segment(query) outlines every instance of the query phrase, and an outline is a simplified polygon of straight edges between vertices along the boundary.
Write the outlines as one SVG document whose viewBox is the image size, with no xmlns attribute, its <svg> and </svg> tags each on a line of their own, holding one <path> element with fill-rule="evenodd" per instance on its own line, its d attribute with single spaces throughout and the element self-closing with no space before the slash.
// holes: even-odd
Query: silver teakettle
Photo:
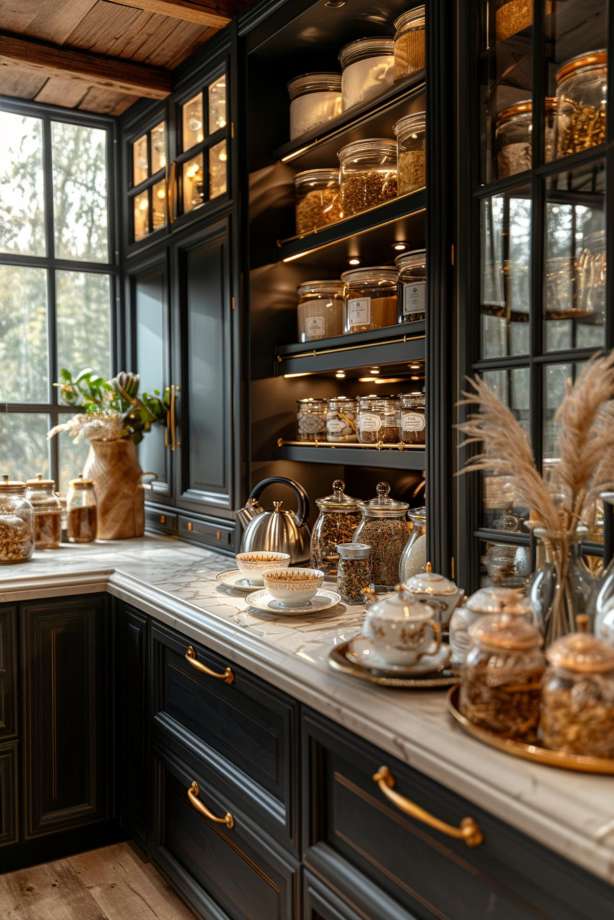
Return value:
<svg viewBox="0 0 614 920">
<path fill-rule="evenodd" d="M 256 485 L 249 496 L 245 507 L 238 512 L 239 519 L 245 527 L 241 543 L 241 552 L 258 551 L 263 550 L 288 553 L 291 558 L 291 564 L 305 562 L 310 558 L 310 531 L 306 521 L 309 514 L 309 499 L 305 490 L 299 483 L 285 477 L 269 477 Z M 296 512 L 285 510 L 281 501 L 274 501 L 272 511 L 264 511 L 258 501 L 259 496 L 268 486 L 276 483 L 288 486 L 297 494 L 298 508 Z"/>
</svg>

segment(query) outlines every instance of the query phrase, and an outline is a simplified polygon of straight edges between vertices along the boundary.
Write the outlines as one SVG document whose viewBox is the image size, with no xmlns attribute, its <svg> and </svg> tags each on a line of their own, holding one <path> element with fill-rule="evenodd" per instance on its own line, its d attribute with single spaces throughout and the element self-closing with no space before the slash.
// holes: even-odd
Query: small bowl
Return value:
<svg viewBox="0 0 614 920">
<path fill-rule="evenodd" d="M 270 551 L 252 551 L 236 554 L 236 560 L 238 568 L 247 578 L 251 584 L 263 584 L 263 572 L 271 568 L 282 569 L 288 566 L 290 562 L 290 555 L 285 553 Z"/>
<path fill-rule="evenodd" d="M 287 605 L 304 604 L 311 600 L 324 581 L 325 573 L 321 570 L 309 568 L 277 568 L 266 571 L 263 575 L 264 583 L 268 591 L 278 600 Z"/>
</svg>

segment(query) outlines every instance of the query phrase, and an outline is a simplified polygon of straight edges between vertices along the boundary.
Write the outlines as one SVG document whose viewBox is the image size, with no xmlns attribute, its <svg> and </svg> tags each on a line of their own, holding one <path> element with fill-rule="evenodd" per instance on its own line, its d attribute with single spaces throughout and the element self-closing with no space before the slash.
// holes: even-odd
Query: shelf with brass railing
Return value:
<svg viewBox="0 0 614 920">
<path fill-rule="evenodd" d="M 349 466 L 354 465 L 367 467 L 422 471 L 426 464 L 426 454 L 424 445 L 409 445 L 401 442 L 395 443 L 372 443 L 368 444 L 358 443 L 318 441 L 305 442 L 277 438 L 275 456 L 278 459 Z"/>
</svg>

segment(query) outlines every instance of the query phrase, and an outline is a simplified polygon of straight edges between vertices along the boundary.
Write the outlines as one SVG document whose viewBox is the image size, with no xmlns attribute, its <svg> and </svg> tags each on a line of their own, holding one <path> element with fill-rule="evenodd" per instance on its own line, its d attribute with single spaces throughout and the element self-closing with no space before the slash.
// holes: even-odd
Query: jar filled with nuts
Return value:
<svg viewBox="0 0 614 920">
<path fill-rule="evenodd" d="M 398 582 L 400 560 L 408 535 L 407 511 L 409 507 L 408 503 L 390 498 L 390 485 L 386 481 L 377 484 L 377 496 L 369 501 L 360 503 L 362 519 L 353 537 L 353 542 L 363 543 L 371 546 L 371 560 L 372 582 L 376 590 L 391 590 Z"/>
<path fill-rule="evenodd" d="M 356 400 L 350 397 L 340 396 L 328 399 L 326 422 L 326 436 L 328 442 L 341 443 L 352 443 L 357 441 L 357 424 L 356 420 L 357 408 Z"/>
<path fill-rule="evenodd" d="M 521 616 L 497 615 L 481 618 L 470 629 L 471 646 L 461 671 L 460 710 L 470 721 L 489 730 L 508 737 L 530 741 L 536 738 L 540 712 L 541 682 L 545 667 L 545 661 L 541 648 L 542 641 L 539 630 Z"/>
<path fill-rule="evenodd" d="M 397 143 L 390 139 L 372 138 L 355 141 L 343 147 L 338 153 L 340 168 L 341 205 L 344 217 L 348 217 L 397 197 Z"/>
<path fill-rule="evenodd" d="M 605 142 L 607 134 L 607 85 L 608 55 L 606 50 L 602 49 L 574 56 L 558 69 L 556 76 L 557 119 L 557 156 L 561 157 L 577 153 Z"/>
<path fill-rule="evenodd" d="M 321 168 L 299 172 L 295 177 L 296 211 L 296 231 L 298 236 L 314 232 L 322 227 L 340 220 L 342 216 L 339 183 L 339 173 L 338 169 Z"/>
<path fill-rule="evenodd" d="M 426 183 L 426 112 L 416 112 L 400 119 L 394 126 L 398 147 L 398 195 L 408 194 L 424 187 Z"/>
<path fill-rule="evenodd" d="M 27 491 L 26 496 L 32 506 L 34 514 L 34 536 L 35 548 L 40 550 L 51 549 L 59 549 L 61 541 L 61 503 L 54 491 L 56 483 L 52 480 L 44 480 L 40 474 L 37 478 L 27 481 Z"/>
<path fill-rule="evenodd" d="M 297 426 L 298 440 L 308 442 L 326 440 L 326 424 L 327 402 L 324 398 L 304 398 L 297 401 Z"/>
<path fill-rule="evenodd" d="M 328 280 L 322 281 L 306 281 L 297 288 L 298 298 L 297 315 L 299 342 L 305 342 L 339 335 L 343 334 L 344 318 L 344 284 L 340 281 Z"/>
<path fill-rule="evenodd" d="M 339 554 L 337 577 L 337 585 L 338 591 L 343 601 L 350 604 L 364 603 L 363 591 L 371 585 L 371 570 L 370 561 L 371 547 L 365 544 L 352 542 L 338 545 L 337 550 Z"/>
<path fill-rule="evenodd" d="M 394 78 L 398 80 L 416 73 L 425 68 L 425 5 L 423 4 L 405 12 L 394 21 L 395 34 L 394 41 Z"/>
<path fill-rule="evenodd" d="M 396 444 L 400 442 L 400 401 L 397 397 L 389 396 L 368 395 L 359 397 L 358 402 L 358 417 L 357 421 L 358 439 L 359 443 L 376 444 Z"/>
<path fill-rule="evenodd" d="M 33 512 L 31 504 L 26 498 L 26 484 L 19 481 L 11 481 L 6 474 L 0 482 L 0 564 L 10 564 L 26 562 L 31 558 L 34 548 L 34 535 Z"/>
<path fill-rule="evenodd" d="M 344 493 L 345 483 L 341 480 L 335 480 L 332 484 L 333 491 L 331 495 L 315 500 L 320 511 L 311 535 L 311 565 L 324 571 L 329 578 L 336 575 L 339 556 L 337 545 L 350 542 L 361 519 L 360 502 Z"/>
<path fill-rule="evenodd" d="M 70 481 L 67 499 L 67 531 L 69 543 L 88 543 L 96 541 L 97 531 L 97 501 L 93 481 L 79 477 Z"/>
<path fill-rule="evenodd" d="M 341 278 L 345 285 L 345 332 L 350 333 L 363 332 L 395 324 L 397 320 L 397 292 L 398 270 L 391 266 L 375 266 L 350 270 L 343 273 Z"/>
<path fill-rule="evenodd" d="M 568 635 L 555 641 L 546 652 L 549 665 L 543 681 L 541 718 L 539 728 L 540 741 L 548 748 L 572 754 L 614 759 L 614 646 L 584 631 Z M 577 617 L 579 629 L 587 630 L 588 617 Z"/>
</svg>

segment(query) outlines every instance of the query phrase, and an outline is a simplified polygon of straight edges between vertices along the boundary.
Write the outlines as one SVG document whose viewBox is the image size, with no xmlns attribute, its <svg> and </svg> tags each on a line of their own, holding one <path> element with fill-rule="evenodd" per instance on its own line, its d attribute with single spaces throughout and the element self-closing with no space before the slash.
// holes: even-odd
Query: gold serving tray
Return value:
<svg viewBox="0 0 614 920">
<path fill-rule="evenodd" d="M 577 772 L 599 774 L 614 775 L 614 759 L 610 759 L 570 754 L 564 752 L 547 749 L 534 744 L 530 744 L 507 738 L 502 737 L 470 722 L 460 711 L 459 704 L 460 688 L 456 686 L 449 691 L 448 698 L 448 710 L 453 719 L 469 734 L 485 744 L 510 755 L 539 764 Z"/>
<path fill-rule="evenodd" d="M 346 653 L 352 640 L 349 640 L 332 648 L 329 653 L 328 660 L 332 669 L 370 683 L 385 687 L 403 689 L 429 689 L 448 688 L 458 683 L 460 677 L 447 666 L 442 671 L 413 677 L 392 676 L 384 671 L 363 668 L 347 659 Z"/>
</svg>

